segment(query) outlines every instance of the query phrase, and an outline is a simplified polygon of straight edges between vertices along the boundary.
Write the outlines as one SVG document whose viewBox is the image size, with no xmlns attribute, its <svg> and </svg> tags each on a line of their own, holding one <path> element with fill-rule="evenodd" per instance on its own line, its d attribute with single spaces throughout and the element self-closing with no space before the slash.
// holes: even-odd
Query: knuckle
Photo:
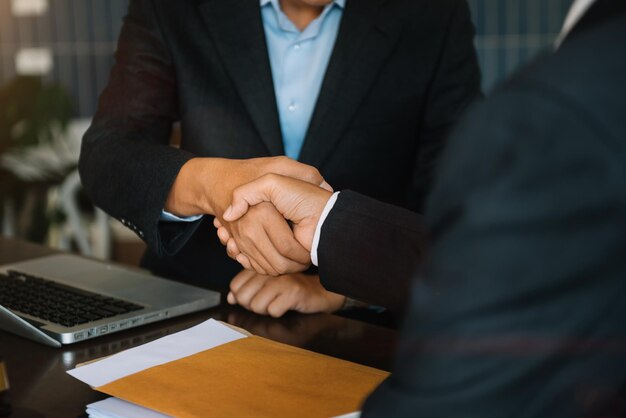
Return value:
<svg viewBox="0 0 626 418">
<path fill-rule="evenodd" d="M 232 293 L 236 296 L 238 291 L 241 286 L 241 283 L 236 276 L 235 280 L 234 278 L 229 285 L 229 288 Z"/>
<path fill-rule="evenodd" d="M 268 315 L 274 318 L 280 318 L 282 315 L 279 309 L 277 308 L 270 307 L 269 309 L 268 307 Z"/>
<path fill-rule="evenodd" d="M 226 244 L 229 240 L 230 238 L 230 234 L 224 229 L 220 228 L 217 234 L 222 244 Z"/>
<path fill-rule="evenodd" d="M 267 184 L 275 183 L 280 177 L 280 175 L 272 172 L 273 173 L 267 173 L 267 174 L 263 176 L 262 181 Z"/>
<path fill-rule="evenodd" d="M 240 235 L 238 239 L 237 240 L 237 244 L 240 250 L 242 250 L 245 252 L 249 252 L 253 247 L 254 249 L 254 234 L 250 234 L 250 232 L 248 232 L 248 233 Z"/>
<path fill-rule="evenodd" d="M 267 166 L 269 172 L 281 169 L 286 163 L 287 165 L 288 158 L 285 156 L 276 156 L 268 159 L 268 163 Z"/>
<path fill-rule="evenodd" d="M 276 262 L 276 269 L 280 272 L 278 273 L 284 274 L 290 271 L 291 265 L 292 263 L 288 260 L 284 258 L 280 257 Z"/>
<path fill-rule="evenodd" d="M 287 255 L 291 253 L 294 249 L 294 244 L 291 238 L 282 238 L 284 239 L 277 240 L 277 250 L 283 255 Z"/>
<path fill-rule="evenodd" d="M 305 178 L 311 182 L 321 182 L 322 177 L 320 172 L 314 167 L 308 167 L 306 171 L 305 172 Z"/>
<path fill-rule="evenodd" d="M 264 210 L 265 205 L 259 204 L 249 208 L 248 212 L 244 218 L 242 218 L 242 221 L 245 221 L 245 225 L 249 226 L 252 225 L 256 225 L 259 219 L 257 218 L 263 219 L 266 213 L 266 210 Z M 258 219 L 250 219 L 252 218 L 256 218 Z"/>
<path fill-rule="evenodd" d="M 245 291 L 241 291 L 238 293 L 234 292 L 237 300 L 239 304 L 246 307 L 250 306 L 252 299 L 254 295 L 249 292 Z"/>
<path fill-rule="evenodd" d="M 240 252 L 231 248 L 227 248 L 227 254 L 228 254 L 230 258 L 236 259 L 236 258 L 240 253 Z"/>
<path fill-rule="evenodd" d="M 270 305 L 267 309 L 268 314 L 272 317 L 275 318 L 280 318 L 286 311 L 283 306 L 281 306 L 278 304 L 272 304 L 274 305 Z"/>
<path fill-rule="evenodd" d="M 238 186 L 232 193 L 232 201 L 234 202 L 239 201 L 243 199 L 243 191 Z"/>
<path fill-rule="evenodd" d="M 250 304 L 250 308 L 256 313 L 261 314 L 265 314 L 263 313 L 267 312 L 267 308 L 264 303 L 259 300 L 258 299 L 258 298 L 253 300 Z"/>
</svg>

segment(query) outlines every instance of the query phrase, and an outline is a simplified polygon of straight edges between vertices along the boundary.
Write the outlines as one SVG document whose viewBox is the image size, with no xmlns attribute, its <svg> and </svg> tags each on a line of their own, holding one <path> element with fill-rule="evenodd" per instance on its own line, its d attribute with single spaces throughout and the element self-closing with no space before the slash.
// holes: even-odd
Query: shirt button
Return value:
<svg viewBox="0 0 626 418">
<path fill-rule="evenodd" d="M 299 44 L 295 44 L 293 48 L 293 49 L 297 51 L 301 49 L 301 45 L 298 43 Z"/>
<path fill-rule="evenodd" d="M 288 109 L 291 112 L 295 112 L 298 108 L 297 104 L 293 102 L 289 104 Z"/>
</svg>

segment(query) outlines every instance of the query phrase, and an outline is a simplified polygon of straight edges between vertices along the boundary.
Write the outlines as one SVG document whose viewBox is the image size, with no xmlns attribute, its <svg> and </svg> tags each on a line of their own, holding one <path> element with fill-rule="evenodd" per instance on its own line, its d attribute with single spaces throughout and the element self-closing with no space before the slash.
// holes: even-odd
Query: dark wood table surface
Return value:
<svg viewBox="0 0 626 418">
<path fill-rule="evenodd" d="M 12 406 L 21 412 L 18 416 L 62 418 L 83 416 L 86 405 L 107 397 L 65 373 L 80 363 L 106 356 L 188 328 L 211 318 L 221 320 L 267 338 L 332 356 L 390 371 L 397 333 L 392 330 L 328 314 L 304 315 L 291 313 L 280 319 L 274 319 L 253 314 L 240 308 L 225 305 L 205 311 L 175 318 L 60 348 L 52 348 L 0 331 L 0 356 L 4 357 L 11 385 L 10 394 Z M 25 242 L 0 237 L 0 265 L 54 253 L 51 249 Z"/>
</svg>

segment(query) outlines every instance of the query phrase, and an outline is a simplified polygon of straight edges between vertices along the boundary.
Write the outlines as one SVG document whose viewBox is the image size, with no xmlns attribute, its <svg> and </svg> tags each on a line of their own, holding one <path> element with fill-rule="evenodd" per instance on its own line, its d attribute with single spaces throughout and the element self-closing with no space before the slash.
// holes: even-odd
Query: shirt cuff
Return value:
<svg viewBox="0 0 626 418">
<path fill-rule="evenodd" d="M 311 261 L 314 266 L 319 267 L 318 262 L 318 256 L 317 251 L 320 239 L 321 229 L 325 220 L 335 204 L 337 199 L 340 192 L 335 192 L 328 201 L 321 215 L 316 228 L 311 248 Z"/>
<path fill-rule="evenodd" d="M 177 222 L 190 222 L 188 223 L 194 222 L 202 218 L 204 216 L 202 215 L 196 215 L 182 218 L 172 214 L 164 210 L 163 209 L 160 217 L 160 221 Z"/>
</svg>

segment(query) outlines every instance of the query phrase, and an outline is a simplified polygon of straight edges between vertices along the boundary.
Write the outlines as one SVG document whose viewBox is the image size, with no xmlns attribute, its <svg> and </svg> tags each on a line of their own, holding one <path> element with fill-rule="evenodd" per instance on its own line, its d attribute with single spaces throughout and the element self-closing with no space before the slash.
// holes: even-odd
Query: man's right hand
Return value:
<svg viewBox="0 0 626 418">
<path fill-rule="evenodd" d="M 271 203 L 284 218 L 292 222 L 293 232 L 296 239 L 310 253 L 317 224 L 328 201 L 332 195 L 331 191 L 313 184 L 292 178 L 275 174 L 268 174 L 235 190 L 231 207 L 224 214 L 223 219 L 228 222 L 236 222 L 257 205 L 267 202 Z M 229 255 L 237 260 L 244 268 L 254 270 L 261 274 L 266 274 L 257 268 L 260 260 L 245 249 L 240 247 L 225 231 L 219 231 L 221 226 L 217 222 L 218 232 L 222 241 L 229 249 Z M 271 245 L 257 245 L 256 250 L 264 256 L 278 250 Z M 279 269 L 278 274 L 290 273 Z"/>
<path fill-rule="evenodd" d="M 310 252 L 305 249 L 295 238 L 289 224 L 271 203 L 262 203 L 250 209 L 247 214 L 237 221 L 229 223 L 230 233 L 238 248 L 242 248 L 250 257 L 251 266 L 259 273 L 274 276 L 286 273 L 295 273 L 307 270 L 311 264 Z M 219 223 L 219 219 L 215 218 L 215 223 Z"/>
<path fill-rule="evenodd" d="M 230 204 L 234 189 L 251 182 L 266 174 L 272 173 L 293 178 L 317 185 L 324 184 L 324 179 L 316 168 L 303 164 L 284 156 L 241 160 L 217 158 L 195 158 L 188 161 L 181 169 L 170 191 L 164 209 L 168 212 L 181 217 L 205 214 L 213 215 L 221 218 L 223 213 Z"/>
<path fill-rule="evenodd" d="M 165 207 L 166 211 L 182 217 L 203 214 L 215 215 L 217 219 L 222 219 L 223 212 L 230 205 L 233 192 L 236 188 L 269 173 L 274 173 L 311 183 L 317 186 L 325 182 L 317 169 L 285 157 L 271 157 L 245 160 L 236 160 L 216 158 L 200 158 L 192 159 L 183 166 L 172 187 Z M 276 275 L 288 272 L 298 272 L 306 270 L 310 264 L 309 253 L 296 241 L 290 228 L 283 216 L 270 204 L 259 206 L 247 216 L 239 221 L 231 223 L 223 222 L 223 226 L 246 254 L 250 254 L 254 261 L 254 269 L 263 274 Z M 266 249 L 262 253 L 258 250 L 259 246 Z"/>
</svg>

